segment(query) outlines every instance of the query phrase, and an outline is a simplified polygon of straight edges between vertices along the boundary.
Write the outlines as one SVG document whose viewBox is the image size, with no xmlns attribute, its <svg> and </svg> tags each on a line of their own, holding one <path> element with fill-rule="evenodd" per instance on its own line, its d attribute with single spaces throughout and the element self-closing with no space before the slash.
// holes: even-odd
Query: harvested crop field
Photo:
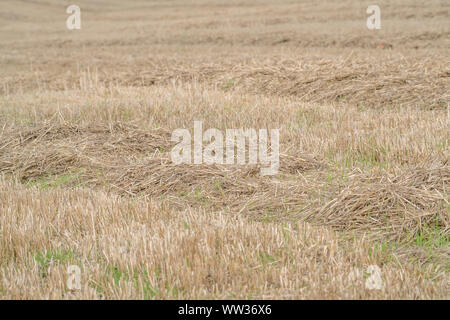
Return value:
<svg viewBox="0 0 450 320">
<path fill-rule="evenodd" d="M 0 299 L 450 299 L 450 282 L 450 89 L 450 3 L 446 1 L 376 1 L 381 10 L 381 29 L 369 30 L 366 25 L 368 1 L 212 0 L 98 1 L 76 0 L 81 10 L 81 30 L 67 30 L 67 5 L 55 0 L 23 1 L 3 0 L 0 5 Z M 225 133 L 229 129 L 279 129 L 279 167 L 275 175 L 261 175 L 263 163 L 228 163 L 175 163 L 171 155 L 176 144 L 171 137 L 178 128 L 193 132 L 196 121 Z M 75 287 L 71 286 L 71 268 L 78 267 L 80 279 Z"/>
</svg>

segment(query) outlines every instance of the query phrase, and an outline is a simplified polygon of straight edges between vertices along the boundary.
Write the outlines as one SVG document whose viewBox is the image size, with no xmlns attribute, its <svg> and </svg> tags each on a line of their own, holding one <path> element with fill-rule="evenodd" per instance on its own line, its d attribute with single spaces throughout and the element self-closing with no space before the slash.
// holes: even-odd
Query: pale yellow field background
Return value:
<svg viewBox="0 0 450 320">
<path fill-rule="evenodd" d="M 0 1 L 0 296 L 4 299 L 267 299 L 449 299 L 450 244 L 449 165 L 450 1 L 376 1 L 381 9 L 381 30 L 366 29 L 366 9 L 372 1 L 249 1 L 177 1 L 33 1 Z M 276 176 L 260 177 L 258 166 L 176 165 L 170 162 L 171 132 L 177 128 L 192 129 L 194 120 L 203 120 L 203 128 L 279 128 L 281 168 Z M 365 285 L 368 265 L 380 266 L 383 284 L 381 290 L 369 290 Z M 81 30 L 66 29 L 66 7 L 72 3 L 81 7 Z M 81 268 L 81 290 L 69 290 L 67 268 L 73 264 Z"/>
</svg>

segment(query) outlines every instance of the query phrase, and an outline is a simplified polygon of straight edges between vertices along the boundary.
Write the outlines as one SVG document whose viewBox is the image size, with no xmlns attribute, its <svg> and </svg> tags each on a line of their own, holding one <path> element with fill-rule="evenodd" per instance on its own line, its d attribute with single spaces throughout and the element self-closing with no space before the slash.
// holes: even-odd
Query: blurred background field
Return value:
<svg viewBox="0 0 450 320">
<path fill-rule="evenodd" d="M 450 238 L 449 90 L 450 86 L 450 3 L 446 1 L 376 1 L 381 9 L 381 30 L 366 29 L 368 1 L 246 1 L 176 1 L 76 1 L 81 10 L 81 30 L 66 29 L 68 3 L 55 0 L 16 1 L 4 0 L 0 4 L 0 270 L 0 298 L 105 299 L 232 298 L 251 299 L 277 298 L 400 299 L 449 298 Z M 177 128 L 192 129 L 194 120 L 202 120 L 204 128 L 280 128 L 280 173 L 271 177 L 261 177 L 256 166 L 176 165 L 170 162 L 171 132 Z M 383 290 L 369 290 L 364 286 L 367 266 L 375 264 L 382 268 Z M 82 268 L 82 290 L 68 290 L 66 269 L 72 264 Z"/>
</svg>

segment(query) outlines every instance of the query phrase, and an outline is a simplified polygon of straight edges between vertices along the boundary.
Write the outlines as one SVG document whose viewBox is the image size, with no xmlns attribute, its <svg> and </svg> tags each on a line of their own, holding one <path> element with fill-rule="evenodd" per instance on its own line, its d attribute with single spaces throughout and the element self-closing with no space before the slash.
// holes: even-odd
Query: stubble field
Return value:
<svg viewBox="0 0 450 320">
<path fill-rule="evenodd" d="M 0 299 L 449 299 L 450 243 L 449 164 L 450 4 L 446 1 L 380 1 L 382 29 L 369 31 L 366 26 L 368 1 L 249 1 L 194 0 L 190 1 L 76 1 L 81 10 L 81 30 L 66 29 L 67 4 L 56 0 L 30 1 L 3 0 L 0 5 Z M 196 119 L 206 128 L 278 128 L 280 133 L 280 168 L 275 176 L 260 176 L 259 165 L 175 165 L 171 160 L 171 133 L 178 128 L 192 129 Z M 81 288 L 69 288 L 68 267 L 77 265 L 81 271 Z M 370 289 L 371 272 L 369 266 L 379 266 L 382 287 Z"/>
</svg>

